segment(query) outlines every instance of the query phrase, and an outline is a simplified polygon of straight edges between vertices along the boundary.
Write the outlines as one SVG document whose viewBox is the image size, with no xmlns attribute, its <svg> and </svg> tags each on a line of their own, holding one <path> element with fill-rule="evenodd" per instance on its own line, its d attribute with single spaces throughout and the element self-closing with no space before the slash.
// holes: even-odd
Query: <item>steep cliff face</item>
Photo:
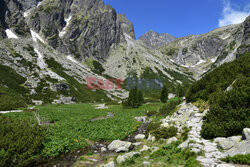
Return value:
<svg viewBox="0 0 250 167">
<path fill-rule="evenodd" d="M 171 35 L 166 33 L 162 33 L 160 34 L 151 30 L 150 31 L 141 36 L 138 40 L 142 42 L 143 44 L 152 49 L 155 49 L 164 45 L 168 43 L 172 42 L 177 39 L 177 38 Z"/>
<path fill-rule="evenodd" d="M 241 46 L 238 48 L 237 52 L 237 56 L 238 56 L 247 52 L 250 52 L 250 16 L 248 16 L 246 20 L 244 22 L 242 26 L 242 30 L 241 28 L 242 34 L 242 39 Z"/>
<path fill-rule="evenodd" d="M 87 58 L 92 58 L 103 62 L 108 56 L 110 48 L 118 45 L 123 38 L 123 32 L 128 33 L 132 36 L 134 36 L 133 24 L 127 20 L 124 15 L 117 15 L 116 11 L 110 6 L 105 4 L 99 0 L 81 0 L 83 1 L 73 0 L 60 1 L 58 0 L 43 0 L 36 9 L 30 11 L 30 15 L 28 17 L 28 22 L 30 27 L 41 34 L 47 40 L 50 45 L 61 52 L 61 53 L 74 55 L 78 60 L 84 60 Z"/>
<path fill-rule="evenodd" d="M 133 23 L 128 20 L 125 15 L 126 14 L 118 14 L 118 19 L 121 24 L 121 26 L 123 33 L 125 33 L 129 35 L 132 39 L 135 39 L 135 35 Z M 125 41 L 124 37 L 123 40 L 124 41 Z"/>
</svg>

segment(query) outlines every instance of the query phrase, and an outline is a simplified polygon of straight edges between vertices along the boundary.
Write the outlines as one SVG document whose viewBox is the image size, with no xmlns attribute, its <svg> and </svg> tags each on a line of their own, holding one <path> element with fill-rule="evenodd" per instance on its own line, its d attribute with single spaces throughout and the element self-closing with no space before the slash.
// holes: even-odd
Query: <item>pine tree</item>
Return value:
<svg viewBox="0 0 250 167">
<path fill-rule="evenodd" d="M 161 90 L 161 95 L 160 99 L 162 103 L 166 103 L 168 99 L 168 91 L 166 85 L 164 85 L 162 91 Z"/>
<path fill-rule="evenodd" d="M 139 90 L 138 93 L 138 97 L 139 105 L 142 105 L 144 103 L 144 99 L 143 94 L 141 90 Z"/>
</svg>

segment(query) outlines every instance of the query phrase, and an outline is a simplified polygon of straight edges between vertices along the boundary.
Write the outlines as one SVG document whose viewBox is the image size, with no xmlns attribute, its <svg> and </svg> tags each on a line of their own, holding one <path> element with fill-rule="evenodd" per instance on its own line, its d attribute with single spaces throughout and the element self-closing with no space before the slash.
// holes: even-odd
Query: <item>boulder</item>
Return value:
<svg viewBox="0 0 250 167">
<path fill-rule="evenodd" d="M 250 128 L 245 128 L 244 130 L 243 128 L 242 139 L 245 140 L 250 140 Z"/>
<path fill-rule="evenodd" d="M 142 167 L 145 167 L 150 166 L 150 162 L 146 161 L 143 161 L 142 165 L 144 166 Z"/>
<path fill-rule="evenodd" d="M 127 153 L 123 155 L 119 155 L 116 160 L 117 160 L 117 164 L 118 162 L 119 164 L 130 158 L 132 158 L 134 155 L 139 154 L 141 153 L 137 152 L 130 152 L 128 153 Z"/>
<path fill-rule="evenodd" d="M 135 140 L 141 140 L 145 139 L 145 135 L 143 134 L 139 134 L 135 136 Z"/>
<path fill-rule="evenodd" d="M 114 161 L 112 161 L 104 165 L 101 165 L 101 167 L 115 167 L 115 165 Z"/>
<path fill-rule="evenodd" d="M 149 135 L 147 139 L 149 141 L 153 142 L 157 139 L 149 133 Z"/>
<path fill-rule="evenodd" d="M 140 122 L 145 123 L 147 122 L 146 118 L 148 117 L 144 116 L 141 116 L 143 117 L 135 117 L 136 121 Z"/>
<path fill-rule="evenodd" d="M 172 144 L 170 143 L 174 142 L 179 140 L 175 137 L 173 137 L 167 140 L 167 144 Z"/>
<path fill-rule="evenodd" d="M 108 150 L 104 147 L 102 147 L 101 150 L 101 152 L 106 152 Z"/>
<path fill-rule="evenodd" d="M 139 142 L 135 142 L 137 143 L 132 143 L 133 146 L 137 147 L 141 145 L 143 143 Z"/>
<path fill-rule="evenodd" d="M 151 148 L 146 145 L 144 145 L 142 149 L 139 151 L 141 152 L 150 150 Z"/>
<path fill-rule="evenodd" d="M 230 156 L 234 156 L 240 154 L 250 154 L 250 140 L 246 140 L 248 141 L 243 141 L 239 143 L 235 146 L 226 152 L 225 152 L 223 156 L 225 157 L 229 155 Z"/>
<path fill-rule="evenodd" d="M 112 140 L 112 143 L 108 145 L 108 149 L 111 151 L 120 152 L 125 152 L 129 151 L 130 148 L 132 144 L 131 142 L 127 142 L 118 140 L 114 140 L 113 142 Z"/>
<path fill-rule="evenodd" d="M 215 144 L 216 142 L 217 144 L 217 146 L 224 150 L 228 150 L 235 146 L 236 145 L 241 141 L 241 136 L 232 136 L 234 137 L 224 138 L 221 137 L 214 139 Z"/>
</svg>

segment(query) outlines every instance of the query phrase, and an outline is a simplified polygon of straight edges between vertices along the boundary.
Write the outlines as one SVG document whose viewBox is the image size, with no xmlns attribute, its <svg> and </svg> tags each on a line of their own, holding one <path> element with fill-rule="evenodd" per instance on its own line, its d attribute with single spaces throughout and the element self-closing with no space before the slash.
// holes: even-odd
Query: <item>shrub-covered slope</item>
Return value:
<svg viewBox="0 0 250 167">
<path fill-rule="evenodd" d="M 208 100 L 210 105 L 210 109 L 208 113 L 205 118 L 201 133 L 204 138 L 225 137 L 240 134 L 245 127 L 250 127 L 250 108 L 249 110 L 250 102 L 250 79 L 249 75 L 250 67 L 250 53 L 246 53 L 238 58 L 238 59 L 232 62 L 224 64 L 213 71 L 207 74 L 201 79 L 192 85 L 187 92 L 187 102 L 193 102 L 199 99 Z"/>
</svg>

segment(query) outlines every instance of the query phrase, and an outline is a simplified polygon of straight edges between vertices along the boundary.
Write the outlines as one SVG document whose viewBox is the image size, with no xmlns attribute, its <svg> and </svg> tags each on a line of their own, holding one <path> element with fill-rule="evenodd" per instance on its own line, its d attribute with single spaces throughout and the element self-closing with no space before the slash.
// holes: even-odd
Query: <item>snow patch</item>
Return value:
<svg viewBox="0 0 250 167">
<path fill-rule="evenodd" d="M 198 65 L 206 62 L 205 60 L 201 59 L 197 64 L 190 66 L 193 67 L 194 67 Z"/>
<path fill-rule="evenodd" d="M 12 113 L 19 112 L 23 112 L 23 110 L 12 110 L 10 111 L 0 111 L 0 114 Z"/>
<path fill-rule="evenodd" d="M 230 35 L 228 36 L 221 38 L 224 40 L 230 37 Z"/>
<path fill-rule="evenodd" d="M 31 32 L 32 38 L 34 42 L 37 42 L 37 39 L 41 41 L 42 43 L 46 43 L 45 42 L 38 33 L 35 32 L 31 30 Z"/>
<path fill-rule="evenodd" d="M 217 59 L 218 58 L 213 58 L 211 60 L 213 64 Z"/>
<path fill-rule="evenodd" d="M 6 29 L 5 31 L 7 35 L 7 36 L 10 40 L 10 38 L 18 39 L 18 36 L 13 33 L 10 29 Z"/>
<path fill-rule="evenodd" d="M 39 45 L 37 39 L 44 43 L 46 43 L 43 40 L 38 34 L 31 30 L 32 40 L 33 38 L 34 44 L 34 50 L 37 54 L 38 55 L 37 62 L 38 66 L 43 70 L 41 74 L 45 75 L 49 75 L 49 76 L 54 79 L 61 80 L 59 81 L 65 80 L 65 79 L 61 77 L 57 74 L 49 69 L 48 69 L 43 57 L 43 55 L 39 50 Z"/>
<path fill-rule="evenodd" d="M 66 26 L 63 28 L 61 32 L 59 32 L 59 37 L 62 38 L 66 33 L 66 29 L 68 26 L 72 17 L 73 16 L 69 16 L 65 21 L 66 22 Z"/>
</svg>

